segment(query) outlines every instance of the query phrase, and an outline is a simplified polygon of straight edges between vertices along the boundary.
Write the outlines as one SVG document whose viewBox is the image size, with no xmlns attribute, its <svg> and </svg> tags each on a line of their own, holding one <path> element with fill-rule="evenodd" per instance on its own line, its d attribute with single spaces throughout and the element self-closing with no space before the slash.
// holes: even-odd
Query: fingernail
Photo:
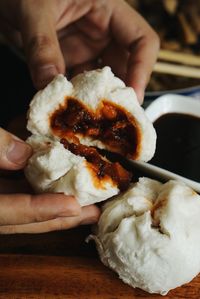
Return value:
<svg viewBox="0 0 200 299">
<path fill-rule="evenodd" d="M 137 94 L 139 103 L 142 104 L 144 100 L 144 91 L 139 91 Z"/>
<path fill-rule="evenodd" d="M 20 165 L 24 163 L 31 155 L 32 154 L 32 150 L 30 146 L 24 142 L 15 140 L 14 142 L 13 140 L 9 147 L 6 154 L 7 159 L 12 163 Z"/>
<path fill-rule="evenodd" d="M 36 68 L 33 72 L 33 80 L 37 88 L 43 88 L 50 82 L 51 82 L 54 77 L 58 74 L 58 71 L 55 65 L 44 65 L 44 66 Z"/>
</svg>

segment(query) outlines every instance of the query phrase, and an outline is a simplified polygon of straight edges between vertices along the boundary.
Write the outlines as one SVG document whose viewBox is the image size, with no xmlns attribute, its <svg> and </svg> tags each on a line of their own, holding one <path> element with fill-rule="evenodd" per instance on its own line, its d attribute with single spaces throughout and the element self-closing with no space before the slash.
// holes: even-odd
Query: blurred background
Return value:
<svg viewBox="0 0 200 299">
<path fill-rule="evenodd" d="M 161 50 L 158 59 L 159 64 L 157 65 L 147 88 L 147 97 L 152 95 L 156 96 L 169 91 L 175 91 L 184 94 L 199 94 L 200 90 L 200 0 L 127 0 L 127 2 L 140 12 L 143 16 L 151 25 L 159 35 L 161 42 Z"/>
</svg>

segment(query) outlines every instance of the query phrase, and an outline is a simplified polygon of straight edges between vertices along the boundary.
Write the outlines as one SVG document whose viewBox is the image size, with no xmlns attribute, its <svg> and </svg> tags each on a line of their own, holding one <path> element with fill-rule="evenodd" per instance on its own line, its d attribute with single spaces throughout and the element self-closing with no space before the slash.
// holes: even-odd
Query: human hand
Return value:
<svg viewBox="0 0 200 299">
<path fill-rule="evenodd" d="M 24 48 L 34 84 L 39 89 L 44 87 L 58 73 L 65 73 L 65 68 L 73 75 L 83 70 L 110 65 L 115 74 L 125 80 L 126 84 L 133 87 L 141 104 L 143 100 L 144 91 L 149 79 L 154 64 L 156 60 L 159 47 L 159 41 L 157 35 L 140 15 L 134 10 L 123 0 L 81 0 L 77 1 L 71 0 L 1 0 L 0 7 L 1 28 L 8 38 L 20 46 Z"/>
<path fill-rule="evenodd" d="M 51 194 L 33 195 L 21 193 L 15 194 L 6 194 L 12 191 L 17 187 L 17 191 L 19 191 L 19 183 L 17 186 L 13 185 L 13 190 L 9 181 L 4 178 L 0 180 L 0 190 L 5 192 L 0 195 L 0 234 L 25 233 L 39 233 L 63 229 L 68 229 L 83 224 L 89 224 L 97 221 L 99 216 L 99 209 L 95 206 L 89 206 L 81 208 L 75 198 L 70 196 L 66 196 L 62 194 Z M 15 170 L 22 169 L 25 165 L 27 160 L 31 155 L 32 151 L 30 146 L 13 135 L 0 128 L 0 169 Z"/>
</svg>

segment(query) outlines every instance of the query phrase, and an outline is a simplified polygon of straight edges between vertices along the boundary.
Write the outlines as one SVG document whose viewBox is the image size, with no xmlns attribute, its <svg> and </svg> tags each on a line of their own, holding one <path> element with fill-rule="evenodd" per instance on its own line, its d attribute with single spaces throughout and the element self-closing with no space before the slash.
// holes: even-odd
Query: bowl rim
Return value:
<svg viewBox="0 0 200 299">
<path fill-rule="evenodd" d="M 150 103 L 145 110 L 145 113 L 151 122 L 153 122 L 161 116 L 167 113 L 179 113 L 192 115 L 198 117 L 200 117 L 200 100 L 196 98 L 189 96 L 173 94 L 166 94 L 157 98 Z"/>
</svg>

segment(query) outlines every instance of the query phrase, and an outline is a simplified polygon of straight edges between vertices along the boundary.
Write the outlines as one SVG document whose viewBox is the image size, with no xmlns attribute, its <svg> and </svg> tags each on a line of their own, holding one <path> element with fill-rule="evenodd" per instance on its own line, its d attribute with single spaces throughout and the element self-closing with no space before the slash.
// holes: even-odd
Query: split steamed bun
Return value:
<svg viewBox="0 0 200 299">
<path fill-rule="evenodd" d="M 123 281 L 131 286 L 140 288 L 150 293 L 158 293 L 165 295 L 168 291 L 192 280 L 200 271 L 200 196 L 184 184 L 176 181 L 170 181 L 164 184 L 158 182 L 147 178 L 140 178 L 139 182 L 135 184 L 127 191 L 123 195 L 117 196 L 112 200 L 103 206 L 103 211 L 98 224 L 96 235 L 91 237 L 95 239 L 101 260 L 104 264 L 117 272 L 119 276 Z"/>
<path fill-rule="evenodd" d="M 92 170 L 92 166 L 88 163 L 84 157 L 75 155 L 64 147 L 60 142 L 47 138 L 41 137 L 33 134 L 27 141 L 32 147 L 35 153 L 33 155 L 29 160 L 28 164 L 25 170 L 25 174 L 35 191 L 40 192 L 62 192 L 68 195 L 74 195 L 82 207 L 94 203 L 99 202 L 118 194 L 120 190 L 114 181 L 109 177 L 103 180 L 98 180 L 93 171 Z"/>
<path fill-rule="evenodd" d="M 27 128 L 33 134 L 44 136 L 52 138 L 59 137 L 66 137 L 64 130 L 73 123 L 73 119 L 68 119 L 67 123 L 63 122 L 57 125 L 60 116 L 66 117 L 64 112 L 67 108 L 71 108 L 70 113 L 74 113 L 73 108 L 70 107 L 73 100 L 78 104 L 82 105 L 86 110 L 87 115 L 85 117 L 94 117 L 96 122 L 101 117 L 100 114 L 107 112 L 113 108 L 113 114 L 118 112 L 122 114 L 118 116 L 113 115 L 113 120 L 109 119 L 107 126 L 117 123 L 119 127 L 114 127 L 115 133 L 115 139 L 124 137 L 119 135 L 120 129 L 124 135 L 128 132 L 128 137 L 132 137 L 132 147 L 129 152 L 122 153 L 136 160 L 147 161 L 151 159 L 155 151 L 156 141 L 156 134 L 152 124 L 146 116 L 143 109 L 139 104 L 135 93 L 133 89 L 125 86 L 125 84 L 112 73 L 110 67 L 105 67 L 101 69 L 82 73 L 73 78 L 70 83 L 63 75 L 58 75 L 45 89 L 38 92 L 34 97 L 30 104 Z M 120 153 L 123 147 L 116 147 L 116 141 L 112 147 L 112 143 L 108 141 L 114 137 L 103 128 L 102 134 L 92 135 L 85 130 L 85 127 L 79 130 L 71 126 L 73 133 L 79 140 L 83 144 L 90 146 L 95 146 Z M 86 120 L 82 118 L 82 125 L 77 119 L 77 126 L 82 126 L 83 122 L 88 121 L 87 126 L 95 127 L 93 120 Z M 109 134 L 108 138 L 104 138 L 105 133 Z M 75 114 L 78 114 L 79 106 Z M 58 111 L 57 119 L 55 114 Z M 111 105 L 107 109 L 107 104 Z M 83 116 L 79 114 L 79 119 Z"/>
<path fill-rule="evenodd" d="M 36 94 L 30 104 L 27 128 L 33 134 L 27 141 L 33 146 L 34 152 L 25 170 L 26 177 L 37 192 L 63 192 L 68 195 L 75 195 L 81 205 L 87 205 L 107 199 L 127 189 L 132 176 L 118 163 L 112 163 L 100 155 L 94 147 L 119 153 L 132 159 L 146 161 L 152 158 L 155 151 L 156 139 L 156 134 L 152 124 L 147 118 L 143 110 L 138 103 L 134 90 L 125 86 L 123 82 L 114 76 L 109 67 L 84 73 L 75 77 L 69 82 L 63 75 L 59 75 L 45 88 Z"/>
</svg>

